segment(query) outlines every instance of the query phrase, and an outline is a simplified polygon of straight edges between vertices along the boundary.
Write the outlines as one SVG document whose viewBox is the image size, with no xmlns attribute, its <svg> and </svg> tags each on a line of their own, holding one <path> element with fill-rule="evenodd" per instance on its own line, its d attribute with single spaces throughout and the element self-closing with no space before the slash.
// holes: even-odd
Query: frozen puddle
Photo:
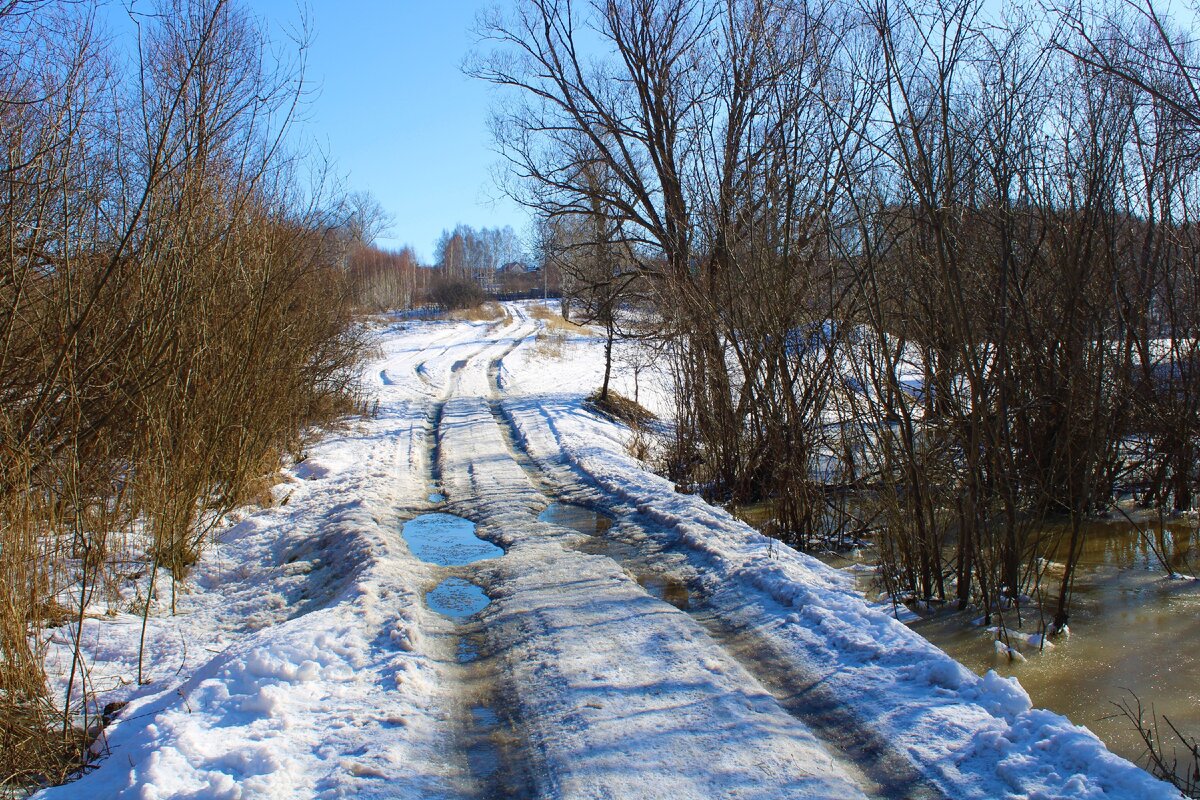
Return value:
<svg viewBox="0 0 1200 800">
<path fill-rule="evenodd" d="M 402 534 L 409 548 L 418 559 L 441 566 L 459 566 L 504 555 L 504 549 L 477 537 L 474 523 L 460 517 L 444 513 L 432 513 L 419 516 L 404 524 Z"/>
<path fill-rule="evenodd" d="M 426 603 L 430 609 L 445 616 L 456 619 L 462 619 L 474 615 L 488 606 L 491 601 L 481 587 L 464 579 L 452 577 L 444 580 L 426 594 Z"/>
<path fill-rule="evenodd" d="M 592 536 L 602 536 L 610 530 L 613 520 L 609 517 L 582 506 L 564 503 L 553 502 L 538 517 L 539 521 L 564 527 Z"/>
</svg>

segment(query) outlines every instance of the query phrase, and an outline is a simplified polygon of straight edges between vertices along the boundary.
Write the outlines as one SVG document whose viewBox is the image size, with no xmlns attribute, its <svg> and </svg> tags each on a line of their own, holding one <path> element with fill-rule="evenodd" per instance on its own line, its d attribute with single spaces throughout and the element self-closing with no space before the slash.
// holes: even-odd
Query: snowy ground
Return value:
<svg viewBox="0 0 1200 800">
<path fill-rule="evenodd" d="M 379 396 L 379 415 L 326 435 L 276 492 L 287 503 L 249 515 L 224 530 L 172 617 L 164 599 L 149 622 L 149 685 L 133 687 L 139 626 L 136 616 L 99 609 L 85 632 L 95 686 L 131 703 L 106 732 L 107 756 L 81 781 L 43 793 L 46 798 L 546 797 L 579 798 L 1163 798 L 1179 796 L 1060 716 L 1032 708 L 1020 686 L 995 675 L 978 678 L 888 616 L 868 608 L 846 577 L 770 539 L 654 475 L 626 452 L 629 431 L 581 407 L 600 377 L 600 342 L 582 335 L 548 336 L 543 323 L 513 304 L 502 322 L 402 322 L 380 332 L 380 354 L 366 374 Z M 474 535 L 504 549 L 466 547 L 479 561 L 441 565 L 414 556 L 444 553 L 405 542 L 403 523 L 436 510 L 474 522 Z M 539 518 L 553 502 L 585 506 L 613 523 L 589 535 Z M 665 396 L 651 369 L 640 374 L 640 400 L 661 410 Z M 633 395 L 628 370 L 617 375 L 618 390 Z"/>
</svg>

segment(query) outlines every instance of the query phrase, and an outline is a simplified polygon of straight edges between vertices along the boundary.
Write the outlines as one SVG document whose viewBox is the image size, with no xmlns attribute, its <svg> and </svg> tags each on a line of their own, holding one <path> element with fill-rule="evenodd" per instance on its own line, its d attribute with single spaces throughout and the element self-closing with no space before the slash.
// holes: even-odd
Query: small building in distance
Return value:
<svg viewBox="0 0 1200 800">
<path fill-rule="evenodd" d="M 520 261 L 513 261 L 505 264 L 496 270 L 496 293 L 500 296 L 506 298 L 529 297 L 540 297 L 545 289 L 542 272 L 537 266 L 532 266 Z M 556 292 L 557 286 L 548 287 L 552 295 Z"/>
</svg>

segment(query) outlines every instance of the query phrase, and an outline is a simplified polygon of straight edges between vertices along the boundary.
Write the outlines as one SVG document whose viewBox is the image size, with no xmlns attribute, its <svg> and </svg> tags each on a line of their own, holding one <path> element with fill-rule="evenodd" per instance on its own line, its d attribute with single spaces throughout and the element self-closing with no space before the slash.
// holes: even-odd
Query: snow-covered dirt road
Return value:
<svg viewBox="0 0 1200 800">
<path fill-rule="evenodd" d="M 654 475 L 627 452 L 628 430 L 584 410 L 582 399 L 596 384 L 599 345 L 583 333 L 547 345 L 545 323 L 512 304 L 500 322 L 402 322 L 380 332 L 380 355 L 367 371 L 378 397 L 378 415 L 323 438 L 277 492 L 284 503 L 236 522 L 197 569 L 195 590 L 151 621 L 151 686 L 124 689 L 132 702 L 107 731 L 108 754 L 88 776 L 45 797 L 230 798 L 350 797 L 431 798 L 1163 798 L 1179 796 L 1058 715 L 1032 708 L 1021 687 L 993 674 L 978 678 L 887 615 L 866 605 L 846 577 L 766 537 Z M 126 682 L 138 635 L 133 617 L 119 613 L 89 621 L 87 641 L 98 659 L 92 682 Z"/>
</svg>

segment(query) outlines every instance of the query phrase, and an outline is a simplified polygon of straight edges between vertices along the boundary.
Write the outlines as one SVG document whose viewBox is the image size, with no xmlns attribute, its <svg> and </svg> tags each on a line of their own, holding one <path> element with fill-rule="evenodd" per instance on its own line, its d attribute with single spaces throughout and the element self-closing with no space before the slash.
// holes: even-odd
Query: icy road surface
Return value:
<svg viewBox="0 0 1200 800">
<path fill-rule="evenodd" d="M 325 436 L 276 491 L 282 503 L 226 527 L 172 616 L 163 597 L 148 630 L 151 684 L 133 687 L 139 621 L 114 609 L 98 609 L 85 634 L 95 687 L 132 702 L 106 732 L 107 754 L 81 781 L 43 793 L 45 798 L 667 798 L 671 800 L 726 798 L 1175 798 L 1176 792 L 1105 749 L 1087 730 L 1031 705 L 1022 688 L 993 674 L 978 678 L 887 615 L 868 607 L 842 575 L 764 536 L 650 473 L 626 452 L 627 429 L 585 411 L 581 399 L 598 384 L 600 346 L 583 334 L 549 348 L 538 341 L 545 324 L 513 304 L 502 322 L 401 322 L 379 332 L 381 356 L 366 372 L 378 396 L 378 415 Z M 540 519 L 568 520 L 570 508 L 612 524 L 567 526 Z"/>
</svg>

